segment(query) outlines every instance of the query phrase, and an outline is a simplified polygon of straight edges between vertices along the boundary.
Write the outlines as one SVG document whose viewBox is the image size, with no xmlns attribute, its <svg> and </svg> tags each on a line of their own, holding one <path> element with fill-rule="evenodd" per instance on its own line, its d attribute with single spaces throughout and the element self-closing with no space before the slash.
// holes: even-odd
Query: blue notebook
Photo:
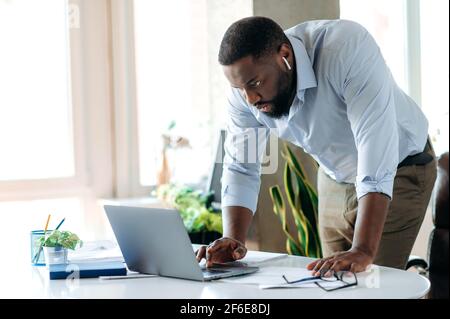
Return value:
<svg viewBox="0 0 450 319">
<path fill-rule="evenodd" d="M 50 279 L 65 279 L 70 276 L 73 278 L 93 278 L 101 276 L 117 276 L 126 275 L 127 271 L 126 264 L 118 261 L 112 262 L 93 262 L 81 263 L 59 264 L 49 265 L 48 270 Z"/>
</svg>

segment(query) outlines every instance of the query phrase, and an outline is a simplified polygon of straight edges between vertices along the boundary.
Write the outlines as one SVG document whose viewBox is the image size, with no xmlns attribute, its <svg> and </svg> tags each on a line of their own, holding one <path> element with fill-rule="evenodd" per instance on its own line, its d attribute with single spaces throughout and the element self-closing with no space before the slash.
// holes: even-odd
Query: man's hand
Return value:
<svg viewBox="0 0 450 319">
<path fill-rule="evenodd" d="M 337 271 L 348 270 L 356 273 L 357 272 L 365 271 L 368 266 L 373 263 L 377 252 L 389 206 L 390 198 L 384 194 L 378 193 L 369 193 L 359 199 L 358 208 L 358 216 L 356 221 L 352 247 L 349 251 L 337 253 L 329 257 L 317 260 L 307 265 L 307 269 L 313 271 L 313 275 L 323 274 L 328 276 Z"/>
<path fill-rule="evenodd" d="M 247 250 L 244 244 L 237 240 L 232 238 L 227 237 L 223 237 L 214 241 L 214 242 L 207 246 L 203 246 L 198 249 L 196 253 L 196 258 L 199 263 L 204 257 L 206 260 L 206 267 L 211 267 L 215 263 L 221 263 L 234 261 L 243 258 L 246 254 Z"/>
<path fill-rule="evenodd" d="M 247 208 L 238 206 L 227 206 L 222 209 L 223 229 L 223 237 L 215 241 L 208 246 L 203 246 L 199 249 L 196 252 L 197 261 L 200 262 L 204 257 L 206 260 L 206 266 L 211 267 L 215 263 L 221 263 L 234 261 L 243 258 L 246 254 L 247 250 L 244 244 L 246 237 L 253 215 L 251 211 Z"/>
<path fill-rule="evenodd" d="M 340 252 L 333 255 L 329 257 L 317 260 L 307 265 L 307 270 L 312 270 L 312 275 L 317 276 L 321 274 L 327 276 L 331 276 L 334 272 L 343 271 L 351 271 L 355 273 L 365 271 L 368 266 L 372 264 L 374 258 L 368 254 L 362 251 L 355 248 L 353 248 L 346 252 Z"/>
</svg>

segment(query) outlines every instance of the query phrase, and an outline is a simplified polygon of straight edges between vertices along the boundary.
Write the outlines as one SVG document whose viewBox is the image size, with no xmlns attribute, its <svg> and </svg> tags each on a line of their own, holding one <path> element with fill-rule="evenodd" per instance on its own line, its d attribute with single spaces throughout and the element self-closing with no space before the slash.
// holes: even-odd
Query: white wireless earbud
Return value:
<svg viewBox="0 0 450 319">
<path fill-rule="evenodd" d="M 289 71 L 290 70 L 292 69 L 287 60 L 285 57 L 282 57 L 282 58 L 284 61 Z"/>
</svg>

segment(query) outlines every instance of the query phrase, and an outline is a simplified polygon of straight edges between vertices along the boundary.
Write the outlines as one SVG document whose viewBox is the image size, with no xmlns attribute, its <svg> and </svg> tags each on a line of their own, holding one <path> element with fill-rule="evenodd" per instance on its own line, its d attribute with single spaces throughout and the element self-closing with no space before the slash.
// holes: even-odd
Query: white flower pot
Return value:
<svg viewBox="0 0 450 319">
<path fill-rule="evenodd" d="M 68 261 L 68 250 L 67 248 L 59 247 L 43 247 L 44 252 L 45 262 L 47 266 L 53 264 L 66 264 Z"/>
</svg>

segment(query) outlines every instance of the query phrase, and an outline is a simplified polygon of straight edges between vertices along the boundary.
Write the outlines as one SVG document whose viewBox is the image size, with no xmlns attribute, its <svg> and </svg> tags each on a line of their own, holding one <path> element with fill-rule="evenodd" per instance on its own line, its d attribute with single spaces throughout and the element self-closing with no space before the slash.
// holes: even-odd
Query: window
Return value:
<svg viewBox="0 0 450 319">
<path fill-rule="evenodd" d="M 174 0 L 160 1 L 134 0 L 132 13 L 134 46 L 135 70 L 136 107 L 138 150 L 139 184 L 145 186 L 155 185 L 162 156 L 162 134 L 185 137 L 189 142 L 189 147 L 168 150 L 169 165 L 172 175 L 171 181 L 199 186 L 205 182 L 212 164 L 216 143 L 226 118 L 226 96 L 229 87 L 217 61 L 217 54 L 221 38 L 227 27 L 236 20 L 251 14 L 252 7 L 249 1 L 219 3 L 203 0 Z M 168 130 L 172 123 L 173 128 Z"/>
<path fill-rule="evenodd" d="M 357 21 L 369 30 L 378 43 L 387 63 L 400 87 L 414 99 L 422 108 L 429 121 L 429 134 L 433 141 L 435 150 L 438 155 L 448 150 L 449 122 L 448 118 L 449 106 L 449 95 L 448 91 L 449 83 L 449 44 L 448 40 L 449 2 L 445 0 L 428 1 L 424 0 L 400 0 L 396 1 L 382 0 L 340 0 L 341 18 Z"/>
<path fill-rule="evenodd" d="M 206 54 L 206 11 L 204 7 L 195 6 L 195 2 L 180 0 L 154 1 L 134 0 L 134 20 L 136 61 L 137 105 L 138 109 L 140 182 L 144 185 L 155 185 L 158 168 L 158 161 L 161 157 L 163 133 L 185 136 L 196 151 L 192 152 L 189 148 L 169 152 L 169 163 L 177 167 L 171 167 L 173 177 L 180 182 L 189 182 L 198 181 L 198 177 L 206 173 L 203 168 L 208 167 L 210 160 L 207 146 L 209 142 L 206 124 L 208 119 L 208 95 L 205 89 L 206 85 L 208 61 Z M 186 162 L 186 156 L 192 158 Z M 173 129 L 168 129 L 172 123 Z"/>
<path fill-rule="evenodd" d="M 405 92 L 409 92 L 407 73 L 407 49 L 405 41 L 399 41 L 399 39 L 407 39 L 406 27 L 407 27 L 405 8 L 405 0 L 397 0 L 393 1 L 389 0 L 340 0 L 341 18 L 358 22 L 366 28 L 375 39 L 380 48 L 388 66 L 390 69 L 397 83 Z"/>
<path fill-rule="evenodd" d="M 0 154 L 0 224 L 7 225 L 6 234 L 15 233 L 18 242 L 27 244 L 29 230 L 44 228 L 47 214 L 51 214 L 53 226 L 66 216 L 65 228 L 79 232 L 84 239 L 102 236 L 103 226 L 98 223 L 103 212 L 97 205 L 98 197 L 111 197 L 113 188 L 111 137 L 112 126 L 110 122 L 111 113 L 109 97 L 108 51 L 109 45 L 107 25 L 108 7 L 106 2 L 79 0 L 0 0 Z M 18 251 L 29 251 L 27 247 Z"/>
<path fill-rule="evenodd" d="M 2 45 L 0 52 L 0 177 L 1 190 L 0 207 L 0 224 L 5 225 L 4 238 L 14 238 L 17 252 L 29 252 L 29 230 L 43 228 L 48 214 L 53 214 L 50 227 L 54 227 L 63 217 L 67 218 L 70 229 L 79 233 L 84 220 L 81 196 L 68 198 L 63 195 L 58 198 L 56 189 L 63 191 L 69 191 L 77 174 L 76 167 L 73 107 L 71 93 L 70 43 L 69 38 L 68 1 L 40 0 L 0 0 L 0 37 Z M 17 254 L 17 258 L 22 258 L 24 254 L 13 252 Z M 26 265 L 28 261 L 22 261 L 18 263 Z M 63 184 L 55 184 L 59 179 Z"/>
<path fill-rule="evenodd" d="M 0 181 L 25 180 L 70 177 L 75 175 L 74 147 L 72 123 L 72 107 L 70 93 L 70 79 L 68 33 L 66 14 L 68 1 L 0 0 L 0 38 L 3 46 L 0 52 L 0 132 Z"/>
<path fill-rule="evenodd" d="M 436 154 L 439 155 L 448 150 L 449 144 L 449 24 L 449 1 L 445 0 L 440 0 L 430 1 L 420 0 L 421 52 L 421 71 L 422 77 L 421 81 L 422 91 L 422 107 L 429 120 L 430 128 L 429 132 L 433 142 Z"/>
</svg>

